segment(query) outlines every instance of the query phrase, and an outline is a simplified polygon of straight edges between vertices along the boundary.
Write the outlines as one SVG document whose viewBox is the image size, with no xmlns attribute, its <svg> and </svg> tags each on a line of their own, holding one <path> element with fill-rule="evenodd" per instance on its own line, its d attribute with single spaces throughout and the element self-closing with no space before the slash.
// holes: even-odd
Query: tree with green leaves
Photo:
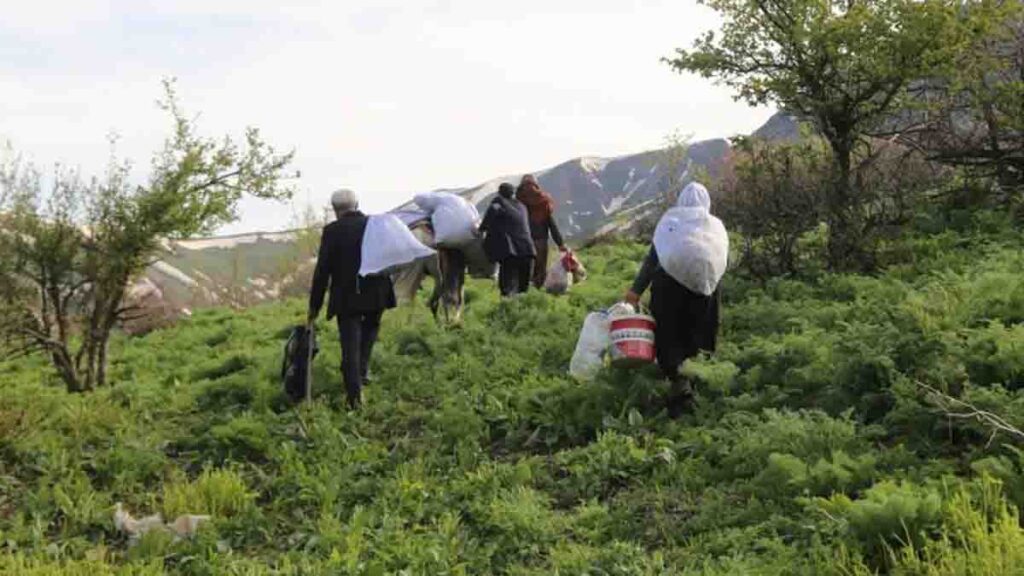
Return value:
<svg viewBox="0 0 1024 576">
<path fill-rule="evenodd" d="M 270 199 L 290 198 L 292 190 L 281 182 L 293 153 L 280 154 L 262 140 L 257 130 L 249 128 L 241 144 L 229 138 L 215 140 L 197 135 L 195 123 L 179 109 L 172 82 L 166 82 L 162 106 L 171 116 L 174 131 L 153 161 L 148 183 L 133 186 L 127 163 L 112 162 L 104 179 L 83 180 L 75 172 L 56 170 L 51 189 L 44 194 L 40 171 L 9 152 L 0 163 L 0 214 L 5 224 L 0 233 L 0 349 L 9 355 L 45 352 L 69 391 L 86 391 L 105 384 L 108 342 L 117 324 L 137 312 L 125 304 L 129 284 L 155 260 L 162 241 L 207 233 L 237 218 L 237 204 L 244 194 Z"/>
<path fill-rule="evenodd" d="M 963 11 L 961 0 L 701 0 L 723 18 L 720 32 L 706 32 L 689 50 L 681 49 L 667 62 L 678 71 L 694 72 L 734 89 L 737 97 L 753 105 L 773 104 L 813 122 L 832 150 L 833 160 L 826 211 L 829 228 L 829 261 L 835 268 L 858 265 L 861 234 L 859 211 L 864 207 L 855 184 L 854 150 L 872 130 L 892 120 L 894 112 L 913 106 L 908 89 L 915 81 L 945 75 L 958 52 L 971 44 L 971 11 Z"/>
<path fill-rule="evenodd" d="M 964 169 L 969 175 L 992 179 L 998 186 L 997 201 L 1005 206 L 1014 200 L 1021 201 L 1021 192 L 1024 187 L 1024 19 L 1023 6 L 1018 2 L 998 3 L 970 4 L 977 30 L 972 45 L 957 56 L 956 65 L 949 76 L 922 86 L 921 97 L 928 99 L 931 104 L 926 121 L 901 139 L 926 151 L 934 160 Z"/>
</svg>

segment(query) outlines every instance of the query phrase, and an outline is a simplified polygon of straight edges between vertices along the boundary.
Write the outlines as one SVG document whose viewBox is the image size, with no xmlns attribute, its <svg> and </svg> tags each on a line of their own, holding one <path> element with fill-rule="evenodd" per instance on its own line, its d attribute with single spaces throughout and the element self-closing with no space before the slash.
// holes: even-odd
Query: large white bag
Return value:
<svg viewBox="0 0 1024 576">
<path fill-rule="evenodd" d="M 422 244 L 399 218 L 392 214 L 369 216 L 363 239 L 361 268 L 360 266 L 359 276 L 386 275 L 403 266 L 434 255 L 435 251 Z"/>
<path fill-rule="evenodd" d="M 415 195 L 414 198 L 414 203 L 421 209 L 431 215 L 440 205 L 446 193 L 440 192 L 428 192 Z"/>
<path fill-rule="evenodd" d="M 558 295 L 567 293 L 572 285 L 573 277 L 565 265 L 563 258 L 557 258 L 548 270 L 544 286 L 545 290 L 549 293 Z"/>
<path fill-rule="evenodd" d="M 437 245 L 445 247 L 460 247 L 471 242 L 476 239 L 480 216 L 478 211 L 474 205 L 462 197 L 455 194 L 444 192 L 434 192 L 416 195 L 414 202 L 424 210 L 430 212 Z"/>
<path fill-rule="evenodd" d="M 667 211 L 659 222 L 654 235 L 654 245 L 662 268 L 673 278 L 692 291 L 707 295 L 713 294 L 727 268 L 729 245 L 728 235 L 723 223 L 709 213 L 710 199 L 706 189 L 699 184 L 691 183 L 682 192 L 677 206 Z"/>
<path fill-rule="evenodd" d="M 604 355 L 611 343 L 609 334 L 610 324 L 610 316 L 604 312 L 593 312 L 586 317 L 573 355 L 570 364 L 570 375 L 581 382 L 592 380 L 604 366 Z"/>
</svg>

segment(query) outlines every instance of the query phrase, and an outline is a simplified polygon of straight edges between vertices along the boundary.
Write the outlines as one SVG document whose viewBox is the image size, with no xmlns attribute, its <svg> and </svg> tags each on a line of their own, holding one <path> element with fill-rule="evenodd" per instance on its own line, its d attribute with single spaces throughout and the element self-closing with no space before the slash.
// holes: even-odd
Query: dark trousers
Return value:
<svg viewBox="0 0 1024 576">
<path fill-rule="evenodd" d="M 668 415 L 674 419 L 693 406 L 693 389 L 688 380 L 679 374 L 680 367 L 688 359 L 696 356 L 702 351 L 713 352 L 716 346 L 719 323 L 719 309 L 720 295 L 718 291 L 709 296 L 693 292 L 680 284 L 660 269 L 652 280 L 651 293 L 651 311 L 657 323 L 655 331 L 656 352 L 659 369 L 671 382 L 671 389 L 667 401 Z"/>
<path fill-rule="evenodd" d="M 652 313 L 657 323 L 655 334 L 658 365 L 664 375 L 673 380 L 679 380 L 678 370 L 683 363 L 703 351 L 711 352 L 715 350 L 719 325 L 719 291 L 707 296 L 692 291 L 677 282 L 663 271 L 658 271 L 653 279 L 651 289 L 651 303 Z"/>
<path fill-rule="evenodd" d="M 527 257 L 510 257 L 500 262 L 499 277 L 499 286 L 502 296 L 506 297 L 527 292 L 529 288 L 531 269 L 531 265 L 534 259 Z"/>
<path fill-rule="evenodd" d="M 547 239 L 534 238 L 533 242 L 536 248 L 537 256 L 533 264 L 532 283 L 535 288 L 540 289 L 544 287 L 547 278 L 549 254 L 549 244 Z"/>
<path fill-rule="evenodd" d="M 378 337 L 383 311 L 376 312 L 338 317 L 337 321 L 342 352 L 342 372 L 346 389 L 348 402 L 351 407 L 358 407 L 361 402 L 361 390 L 368 373 L 370 359 L 373 347 Z"/>
</svg>

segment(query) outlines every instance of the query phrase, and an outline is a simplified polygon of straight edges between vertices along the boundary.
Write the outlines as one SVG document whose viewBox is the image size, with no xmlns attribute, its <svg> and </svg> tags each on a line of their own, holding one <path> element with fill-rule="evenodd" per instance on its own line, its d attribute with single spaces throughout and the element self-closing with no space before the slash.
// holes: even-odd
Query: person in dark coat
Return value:
<svg viewBox="0 0 1024 576">
<path fill-rule="evenodd" d="M 651 291 L 651 312 L 657 322 L 655 330 L 655 343 L 658 366 L 663 375 L 672 382 L 672 391 L 668 399 L 668 410 L 671 417 L 677 417 L 684 411 L 691 409 L 693 404 L 693 388 L 687 380 L 678 371 L 685 361 L 698 355 L 701 351 L 715 352 L 720 321 L 720 285 L 709 296 L 689 289 L 666 272 L 660 263 L 656 248 L 652 246 L 632 286 L 626 293 L 624 300 L 635 306 L 639 304 L 641 295 L 650 287 Z M 711 205 L 709 199 L 703 197 L 690 203 Z M 689 201 L 681 197 L 681 205 Z"/>
<path fill-rule="evenodd" d="M 370 357 L 379 332 L 381 319 L 385 310 L 395 307 L 396 301 L 391 279 L 387 276 L 360 277 L 363 237 L 369 218 L 358 210 L 358 197 L 351 190 L 339 190 L 333 194 L 331 200 L 337 219 L 323 229 L 310 297 L 308 321 L 311 325 L 318 317 L 329 287 L 330 297 L 327 310 L 328 319 L 336 318 L 342 351 L 342 370 L 349 406 L 354 409 L 360 406 L 362 388 L 367 379 Z"/>
<path fill-rule="evenodd" d="M 486 211 L 479 231 L 485 235 L 484 250 L 490 260 L 499 264 L 499 285 L 502 295 L 507 297 L 526 292 L 529 287 L 532 264 L 537 252 L 530 235 L 530 229 L 527 208 L 514 198 L 515 190 L 511 184 L 502 183 L 496 196 Z"/>
<path fill-rule="evenodd" d="M 567 249 L 554 217 L 555 203 L 553 198 L 540 187 L 533 175 L 525 175 L 522 180 L 516 192 L 516 198 L 527 207 L 529 217 L 531 238 L 535 246 L 537 255 L 532 275 L 532 282 L 535 288 L 543 288 L 547 279 L 549 250 L 549 236 L 554 241 L 560 252 L 564 253 Z"/>
</svg>

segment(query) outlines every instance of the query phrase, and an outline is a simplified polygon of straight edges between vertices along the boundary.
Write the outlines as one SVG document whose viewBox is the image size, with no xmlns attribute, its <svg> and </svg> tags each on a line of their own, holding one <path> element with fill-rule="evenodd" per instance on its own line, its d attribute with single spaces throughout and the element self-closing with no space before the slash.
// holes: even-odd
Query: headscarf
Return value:
<svg viewBox="0 0 1024 576">
<path fill-rule="evenodd" d="M 516 198 L 526 206 L 528 210 L 531 222 L 535 224 L 542 224 L 548 221 L 552 218 L 555 206 L 553 198 L 545 191 L 540 188 L 535 178 L 531 175 L 526 175 L 523 178 L 516 192 Z"/>
<path fill-rule="evenodd" d="M 703 185 L 697 182 L 691 182 L 685 186 L 679 195 L 677 202 L 677 206 L 683 208 L 699 207 L 709 213 L 711 205 L 709 192 Z"/>
<path fill-rule="evenodd" d="M 691 182 L 685 186 L 678 196 L 675 211 L 685 218 L 697 218 L 704 217 L 710 214 L 711 201 L 709 192 L 703 185 L 697 182 Z"/>
<path fill-rule="evenodd" d="M 729 239 L 724 224 L 710 213 L 710 196 L 704 185 L 694 182 L 686 186 L 680 193 L 675 207 L 668 210 L 658 223 L 654 235 L 654 245 L 661 267 L 668 275 L 687 288 L 706 296 L 712 295 L 726 270 L 728 263 Z"/>
</svg>

